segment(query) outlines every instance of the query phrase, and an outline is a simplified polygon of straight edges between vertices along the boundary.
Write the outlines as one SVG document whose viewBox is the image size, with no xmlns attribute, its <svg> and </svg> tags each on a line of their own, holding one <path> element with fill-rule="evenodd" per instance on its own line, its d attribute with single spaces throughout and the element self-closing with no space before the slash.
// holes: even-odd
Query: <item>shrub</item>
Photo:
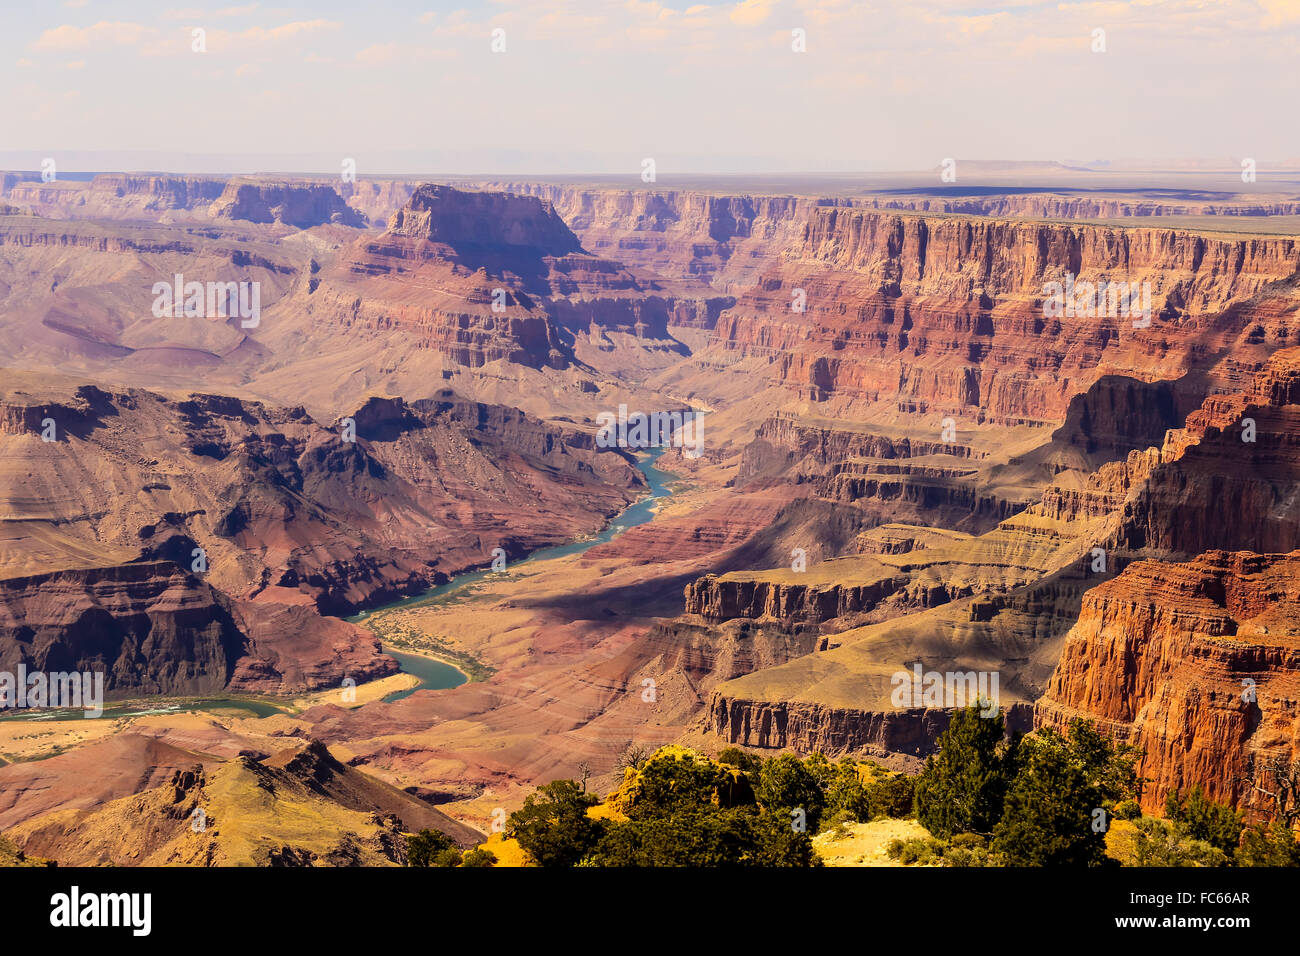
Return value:
<svg viewBox="0 0 1300 956">
<path fill-rule="evenodd" d="M 1179 827 L 1166 821 L 1152 818 L 1143 818 L 1137 823 L 1136 862 L 1138 866 L 1189 867 L 1228 865 L 1228 858 L 1222 850 L 1206 842 L 1192 837 L 1181 831 Z"/>
<path fill-rule="evenodd" d="M 887 844 L 886 851 L 887 855 L 905 865 L 929 865 L 941 859 L 944 853 L 944 846 L 936 840 L 925 838 L 908 838 L 907 840 L 893 839 Z"/>
<path fill-rule="evenodd" d="M 496 864 L 498 860 L 494 853 L 482 847 L 478 847 L 465 852 L 462 861 L 462 865 L 466 867 L 490 867 Z"/>
<path fill-rule="evenodd" d="M 436 830 L 423 829 L 416 834 L 407 837 L 407 866 L 422 868 L 453 865 L 446 862 L 448 852 L 456 854 L 458 862 L 460 855 L 449 837 Z"/>
<path fill-rule="evenodd" d="M 842 809 L 832 816 L 823 816 L 822 823 L 822 831 L 831 833 L 831 839 L 838 841 L 846 839 L 853 835 L 849 827 L 851 823 L 858 822 L 856 817 L 851 813 Z"/>
<path fill-rule="evenodd" d="M 1181 832 L 1193 839 L 1205 842 L 1226 854 L 1235 853 L 1244 826 L 1242 815 L 1227 805 L 1215 803 L 1206 798 L 1200 785 L 1194 785 L 1183 800 L 1176 790 L 1166 795 L 1165 816 L 1177 824 Z"/>
<path fill-rule="evenodd" d="M 944 866 L 962 868 L 993 867 L 1006 865 L 1005 859 L 998 854 L 992 853 L 982 846 L 951 846 L 944 852 L 943 861 Z"/>
<path fill-rule="evenodd" d="M 1112 814 L 1115 818 L 1123 820 L 1135 820 L 1141 818 L 1142 814 L 1141 808 L 1138 801 L 1131 799 L 1121 801 L 1114 806 Z"/>
<path fill-rule="evenodd" d="M 1261 825 L 1246 830 L 1234 858 L 1238 865 L 1253 867 L 1289 867 L 1300 866 L 1300 846 L 1289 826 L 1279 818 L 1266 828 Z"/>
</svg>

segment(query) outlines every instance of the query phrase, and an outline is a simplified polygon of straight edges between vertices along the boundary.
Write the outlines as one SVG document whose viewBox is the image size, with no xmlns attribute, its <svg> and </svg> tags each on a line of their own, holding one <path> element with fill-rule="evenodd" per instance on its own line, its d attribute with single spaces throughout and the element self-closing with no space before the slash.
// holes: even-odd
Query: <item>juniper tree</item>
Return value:
<svg viewBox="0 0 1300 956">
<path fill-rule="evenodd" d="M 938 738 L 939 753 L 929 758 L 916 783 L 916 806 L 918 821 L 935 836 L 946 839 L 957 833 L 974 832 L 989 835 L 1001 816 L 1007 784 L 1003 743 L 1004 723 L 1003 716 L 983 717 L 977 704 L 953 713 L 949 728 Z"/>
</svg>

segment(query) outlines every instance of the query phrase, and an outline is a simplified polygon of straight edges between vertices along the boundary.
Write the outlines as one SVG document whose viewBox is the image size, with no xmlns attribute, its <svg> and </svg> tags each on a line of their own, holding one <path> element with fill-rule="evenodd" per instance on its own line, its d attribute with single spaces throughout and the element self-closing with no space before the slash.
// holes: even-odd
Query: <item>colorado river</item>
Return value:
<svg viewBox="0 0 1300 956">
<path fill-rule="evenodd" d="M 509 567 L 514 571 L 536 562 L 580 554 L 593 547 L 611 540 L 628 529 L 649 522 L 654 516 L 656 503 L 672 495 L 668 483 L 677 477 L 671 473 L 660 470 L 655 465 L 666 449 L 661 448 L 638 456 L 636 465 L 647 480 L 649 495 L 637 501 L 611 520 L 607 528 L 593 537 L 539 550 Z M 384 651 L 398 661 L 401 671 L 419 678 L 420 683 L 414 687 L 387 695 L 383 700 L 388 703 L 406 697 L 418 690 L 445 689 L 458 686 L 468 680 L 467 675 L 453 665 L 429 656 L 406 653 L 385 646 Z M 460 575 L 449 581 L 414 596 L 384 605 L 348 618 L 349 622 L 365 625 L 372 616 L 396 610 L 441 604 L 454 597 L 464 589 L 495 574 L 489 568 Z"/>
</svg>

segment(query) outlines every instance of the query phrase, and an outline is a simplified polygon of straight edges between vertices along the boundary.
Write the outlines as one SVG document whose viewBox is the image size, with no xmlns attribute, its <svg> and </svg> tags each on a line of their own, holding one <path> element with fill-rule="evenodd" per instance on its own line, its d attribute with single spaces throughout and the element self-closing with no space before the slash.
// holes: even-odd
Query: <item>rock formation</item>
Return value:
<svg viewBox="0 0 1300 956">
<path fill-rule="evenodd" d="M 123 866 L 195 865 L 200 866 L 367 866 L 400 865 L 406 862 L 405 833 L 427 828 L 443 831 L 463 848 L 481 842 L 482 834 L 452 820 L 419 799 L 339 763 L 320 742 L 312 741 L 300 750 L 289 750 L 261 760 L 244 755 L 211 769 L 199 764 L 174 771 L 166 784 L 103 804 L 93 810 L 63 809 L 16 824 L 8 834 L 25 853 L 45 855 L 66 866 L 114 865 Z"/>
<path fill-rule="evenodd" d="M 680 290 L 638 278 L 614 261 L 585 254 L 576 237 L 549 205 L 534 198 L 502 193 L 467 192 L 440 185 L 421 185 L 380 237 L 357 240 L 314 285 L 305 307 L 312 319 L 368 337 L 391 331 L 410 334 L 417 349 L 432 349 L 456 364 L 475 368 L 500 360 L 536 368 L 563 369 L 575 361 L 575 335 L 618 332 L 639 343 L 680 357 L 686 350 L 669 335 L 668 324 L 684 308 L 693 315 L 702 290 L 686 290 L 686 304 L 679 304 Z"/>
<path fill-rule="evenodd" d="M 1266 554 L 1212 550 L 1187 563 L 1140 561 L 1085 595 L 1078 621 L 1066 637 L 1059 664 L 1044 695 L 1037 703 L 1037 721 L 1060 729 L 1074 716 L 1096 721 L 1102 730 L 1137 746 L 1143 752 L 1137 770 L 1147 781 L 1141 800 L 1145 809 L 1159 813 L 1168 792 L 1200 786 L 1211 799 L 1250 810 L 1258 818 L 1274 809 L 1254 785 L 1268 785 L 1263 769 L 1273 756 L 1289 762 L 1297 751 L 1300 689 L 1300 553 Z"/>
<path fill-rule="evenodd" d="M 232 180 L 226 184 L 221 194 L 209 207 L 208 213 L 212 218 L 243 220 L 256 223 L 277 223 L 304 229 L 328 223 L 360 228 L 366 225 L 364 217 L 346 203 L 336 190 L 326 185 L 288 185 Z"/>
</svg>

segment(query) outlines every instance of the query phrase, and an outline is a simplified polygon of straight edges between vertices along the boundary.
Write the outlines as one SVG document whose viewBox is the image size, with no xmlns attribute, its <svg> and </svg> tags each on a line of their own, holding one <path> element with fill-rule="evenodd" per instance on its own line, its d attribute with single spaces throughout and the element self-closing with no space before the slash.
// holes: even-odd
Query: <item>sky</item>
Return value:
<svg viewBox="0 0 1300 956">
<path fill-rule="evenodd" d="M 0 130 L 0 157 L 61 158 L 61 169 L 108 168 L 110 152 L 128 168 L 165 155 L 216 173 L 216 155 L 270 169 L 331 172 L 350 157 L 362 172 L 639 172 L 647 157 L 662 171 L 738 172 L 934 169 L 946 158 L 1090 161 L 1131 157 L 1254 157 L 1262 165 L 1300 158 L 1300 0 L 1168 0 L 1164 2 L 1057 2 L 966 0 L 748 0 L 720 4 L 652 0 L 494 0 L 439 2 L 334 2 L 183 6 L 175 0 L 47 0 L 8 8 L 0 41 L 0 81 L 8 95 Z"/>
</svg>

